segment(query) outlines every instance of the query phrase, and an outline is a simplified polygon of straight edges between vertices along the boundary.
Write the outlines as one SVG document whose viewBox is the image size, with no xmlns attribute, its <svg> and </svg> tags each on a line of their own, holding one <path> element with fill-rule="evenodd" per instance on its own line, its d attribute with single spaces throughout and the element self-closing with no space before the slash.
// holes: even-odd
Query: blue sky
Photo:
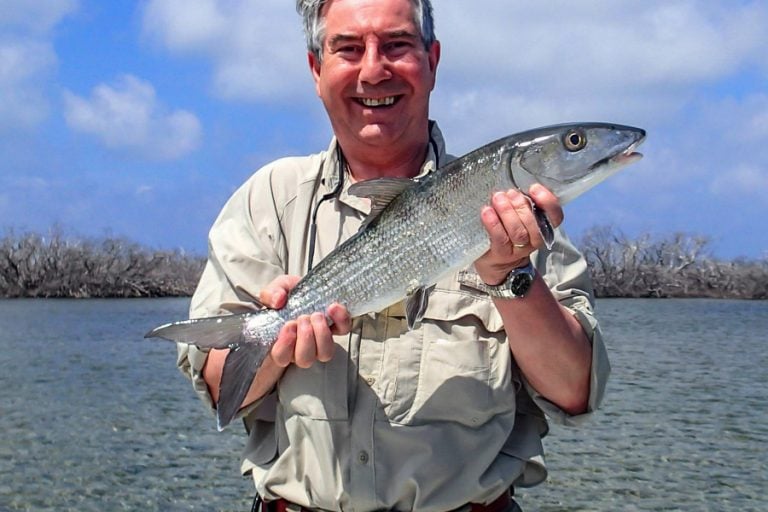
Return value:
<svg viewBox="0 0 768 512">
<path fill-rule="evenodd" d="M 331 133 L 307 68 L 299 19 L 290 0 L 0 0 L 0 230 L 47 232 L 54 224 L 77 236 L 120 235 L 152 247 L 205 252 L 207 231 L 228 196 L 258 167 L 281 156 L 314 152 L 326 148 Z M 440 122 L 452 153 L 461 154 L 503 135 L 543 125 L 574 121 L 606 121 L 639 126 L 649 130 L 644 159 L 566 207 L 566 226 L 574 239 L 591 226 L 613 224 L 632 236 L 647 233 L 660 236 L 680 231 L 709 237 L 715 254 L 724 258 L 768 256 L 768 127 L 768 3 L 755 1 L 640 0 L 548 1 L 474 0 L 436 0 L 436 30 L 444 48 L 431 113 Z"/>
</svg>

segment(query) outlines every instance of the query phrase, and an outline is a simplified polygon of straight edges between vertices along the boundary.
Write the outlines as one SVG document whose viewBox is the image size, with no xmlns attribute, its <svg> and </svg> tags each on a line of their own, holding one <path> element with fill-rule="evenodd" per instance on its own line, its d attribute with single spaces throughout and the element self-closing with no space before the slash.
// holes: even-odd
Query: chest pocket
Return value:
<svg viewBox="0 0 768 512">
<path fill-rule="evenodd" d="M 511 355 L 501 319 L 492 302 L 488 297 L 449 281 L 448 286 L 438 286 L 431 292 L 428 308 L 420 325 L 413 331 L 407 331 L 405 318 L 399 318 L 401 325 L 399 336 L 393 336 L 384 340 L 381 369 L 377 389 L 382 405 L 380 420 L 407 425 L 419 425 L 435 421 L 453 421 L 469 426 L 481 425 L 498 413 L 514 411 L 514 395 L 520 384 L 512 375 Z"/>
</svg>

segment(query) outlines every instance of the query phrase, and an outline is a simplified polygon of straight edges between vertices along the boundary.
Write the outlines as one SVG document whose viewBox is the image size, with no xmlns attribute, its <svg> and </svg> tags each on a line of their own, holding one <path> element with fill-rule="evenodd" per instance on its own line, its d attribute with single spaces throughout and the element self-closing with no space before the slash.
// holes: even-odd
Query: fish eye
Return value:
<svg viewBox="0 0 768 512">
<path fill-rule="evenodd" d="M 586 136 L 583 131 L 579 130 L 569 130 L 565 135 L 563 140 L 565 147 L 568 151 L 573 152 L 579 151 L 584 148 L 587 144 L 587 140 Z"/>
</svg>

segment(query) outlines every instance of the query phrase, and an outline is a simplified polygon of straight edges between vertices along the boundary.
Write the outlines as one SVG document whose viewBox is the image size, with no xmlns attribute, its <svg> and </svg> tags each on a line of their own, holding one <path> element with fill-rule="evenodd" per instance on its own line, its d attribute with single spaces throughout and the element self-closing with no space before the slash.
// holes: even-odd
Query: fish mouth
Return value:
<svg viewBox="0 0 768 512">
<path fill-rule="evenodd" d="M 612 156 L 608 156 L 594 163 L 590 168 L 593 170 L 600 168 L 606 165 L 613 168 L 620 167 L 630 164 L 639 160 L 643 157 L 643 154 L 634 150 L 645 140 L 645 133 L 643 132 L 636 141 L 630 144 L 627 148 Z"/>
<path fill-rule="evenodd" d="M 643 132 L 640 137 L 623 151 L 612 157 L 609 160 L 614 163 L 622 165 L 628 164 L 640 160 L 644 155 L 634 150 L 643 143 L 645 139 L 645 133 Z"/>
</svg>

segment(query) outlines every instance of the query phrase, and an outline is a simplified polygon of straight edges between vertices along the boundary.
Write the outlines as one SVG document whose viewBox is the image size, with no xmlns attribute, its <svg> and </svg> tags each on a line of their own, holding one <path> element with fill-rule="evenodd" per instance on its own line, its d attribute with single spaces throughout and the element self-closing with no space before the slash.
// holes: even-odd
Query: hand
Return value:
<svg viewBox="0 0 768 512">
<path fill-rule="evenodd" d="M 493 195 L 490 206 L 484 207 L 481 211 L 481 219 L 490 239 L 491 245 L 489 250 L 475 262 L 475 267 L 481 279 L 487 284 L 494 285 L 501 283 L 512 270 L 527 264 L 531 253 L 545 245 L 529 200 L 520 190 L 510 189 L 505 192 L 498 192 Z M 529 197 L 535 203 L 536 207 L 545 213 L 553 227 L 559 226 L 563 221 L 564 215 L 558 199 L 546 188 L 538 183 L 529 188 Z"/>
<path fill-rule="evenodd" d="M 333 356 L 335 345 L 332 335 L 341 335 L 348 334 L 351 329 L 351 319 L 347 308 L 337 303 L 333 303 L 326 312 L 327 316 L 320 312 L 309 315 L 303 315 L 286 323 L 281 330 L 277 340 L 271 351 L 271 357 L 278 366 L 285 367 L 293 363 L 302 368 L 309 368 L 315 361 L 328 362 Z M 275 279 L 260 292 L 259 299 L 265 306 L 275 309 L 279 309 L 285 306 L 290 290 L 294 288 L 301 278 L 297 276 L 282 275 Z M 328 319 L 332 320 L 332 325 L 328 326 Z"/>
</svg>

